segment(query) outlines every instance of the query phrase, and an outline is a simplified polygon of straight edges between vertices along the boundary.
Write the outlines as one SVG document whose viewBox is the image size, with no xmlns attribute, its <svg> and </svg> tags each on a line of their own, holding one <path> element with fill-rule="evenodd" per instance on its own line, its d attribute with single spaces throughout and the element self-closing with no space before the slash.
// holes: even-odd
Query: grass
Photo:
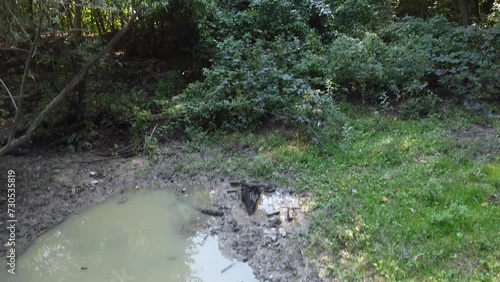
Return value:
<svg viewBox="0 0 500 282">
<path fill-rule="evenodd" d="M 348 123 L 342 130 L 342 138 L 326 140 L 319 144 L 306 143 L 289 132 L 275 131 L 259 135 L 222 135 L 203 138 L 203 145 L 228 149 L 238 144 L 249 144 L 257 153 L 251 157 L 237 151 L 229 157 L 216 158 L 218 163 L 225 160 L 224 172 L 237 175 L 248 175 L 256 180 L 271 179 L 282 183 L 289 182 L 299 189 L 313 191 L 315 212 L 312 223 L 312 229 L 308 237 L 310 257 L 316 258 L 324 275 L 336 280 L 445 281 L 451 280 L 500 281 L 500 167 L 498 151 L 499 121 L 486 121 L 463 114 L 443 114 L 420 120 L 403 120 L 373 111 L 363 112 L 351 107 L 343 110 L 348 113 Z M 484 136 L 469 137 L 477 122 L 488 123 L 494 128 L 480 131 Z"/>
</svg>

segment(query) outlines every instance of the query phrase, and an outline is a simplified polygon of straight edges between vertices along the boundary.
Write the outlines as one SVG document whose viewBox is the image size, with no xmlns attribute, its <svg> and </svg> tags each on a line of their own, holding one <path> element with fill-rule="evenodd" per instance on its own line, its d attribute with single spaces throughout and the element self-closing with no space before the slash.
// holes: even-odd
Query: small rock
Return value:
<svg viewBox="0 0 500 282">
<path fill-rule="evenodd" d="M 139 186 L 136 185 L 135 188 L 137 190 L 139 190 Z"/>
<path fill-rule="evenodd" d="M 75 186 L 74 188 L 73 186 L 71 193 L 73 196 L 75 194 L 76 190 Z"/>
<path fill-rule="evenodd" d="M 93 180 L 89 183 L 93 186 L 94 186 L 98 184 L 100 182 L 97 180 Z"/>
<path fill-rule="evenodd" d="M 352 189 L 352 193 L 354 194 L 358 194 L 358 191 L 356 189 Z"/>
<path fill-rule="evenodd" d="M 98 174 L 94 171 L 90 171 L 89 175 L 90 173 L 90 176 L 94 177 Z"/>
<path fill-rule="evenodd" d="M 287 233 L 286 232 L 282 227 L 281 229 L 280 227 L 279 232 L 282 237 L 286 237 Z"/>
<path fill-rule="evenodd" d="M 187 189 L 186 188 L 182 188 L 181 192 L 184 193 L 186 193 Z"/>
<path fill-rule="evenodd" d="M 416 213 L 416 210 L 414 208 L 410 208 L 411 213 Z"/>
<path fill-rule="evenodd" d="M 273 218 L 268 221 L 268 226 L 271 227 L 277 227 L 281 225 L 281 223 L 282 223 L 280 218 Z"/>
</svg>

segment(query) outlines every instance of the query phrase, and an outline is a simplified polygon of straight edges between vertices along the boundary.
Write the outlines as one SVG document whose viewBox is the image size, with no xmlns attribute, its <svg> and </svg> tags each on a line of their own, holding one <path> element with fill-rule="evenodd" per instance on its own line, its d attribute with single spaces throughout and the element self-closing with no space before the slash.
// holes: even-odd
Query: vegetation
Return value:
<svg viewBox="0 0 500 282">
<path fill-rule="evenodd" d="M 327 276 L 358 280 L 385 278 L 391 280 L 499 280 L 499 208 L 498 109 L 500 86 L 500 5 L 490 0 L 427 1 L 359 0 L 268 0 L 62 1 L 18 2 L 2 0 L 0 23 L 0 74 L 2 94 L 0 116 L 10 128 L 10 136 L 1 136 L 0 157 L 33 138 L 40 141 L 64 138 L 66 143 L 99 144 L 96 132 L 109 131 L 107 124 L 125 125 L 135 149 L 154 157 L 160 156 L 160 142 L 182 136 L 201 150 L 211 138 L 222 144 L 229 142 L 247 142 L 258 144 L 259 156 L 250 162 L 236 160 L 226 173 L 236 173 L 246 168 L 254 178 L 293 179 L 294 186 L 313 192 L 316 213 L 309 241 L 311 257 L 322 257 L 317 263 Z M 252 135 L 264 128 L 280 129 L 274 133 Z"/>
<path fill-rule="evenodd" d="M 237 144 L 253 144 L 258 154 L 250 159 L 241 152 L 224 160 L 224 172 L 238 177 L 249 176 L 258 180 L 269 179 L 313 193 L 312 208 L 316 210 L 311 231 L 306 237 L 310 247 L 308 252 L 326 276 L 342 280 L 362 281 L 386 279 L 390 281 L 410 280 L 415 281 L 496 281 L 500 272 L 498 243 L 498 221 L 500 210 L 498 194 L 500 182 L 498 148 L 499 120 L 490 121 L 495 129 L 476 124 L 487 122 L 452 106 L 426 119 L 404 120 L 362 107 L 342 104 L 341 109 L 347 113 L 341 138 L 318 144 L 305 142 L 289 131 L 273 131 L 256 135 L 226 134 L 215 135 L 210 139 L 197 139 L 197 148 L 225 147 L 232 148 Z M 216 158 L 205 167 L 219 168 L 222 160 Z M 196 167 L 182 167 L 188 172 Z"/>
</svg>

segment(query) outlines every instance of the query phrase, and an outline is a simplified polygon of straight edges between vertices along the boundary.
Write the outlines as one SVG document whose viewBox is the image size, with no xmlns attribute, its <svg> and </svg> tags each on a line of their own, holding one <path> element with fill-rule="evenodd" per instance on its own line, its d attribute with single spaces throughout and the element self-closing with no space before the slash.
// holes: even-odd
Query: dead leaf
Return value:
<svg viewBox="0 0 500 282">
<path fill-rule="evenodd" d="M 389 199 L 385 196 L 383 196 L 381 200 L 382 203 L 386 203 L 388 200 Z"/>
<path fill-rule="evenodd" d="M 484 202 L 482 203 L 481 204 L 482 207 L 487 207 L 488 206 L 488 202 Z"/>
</svg>

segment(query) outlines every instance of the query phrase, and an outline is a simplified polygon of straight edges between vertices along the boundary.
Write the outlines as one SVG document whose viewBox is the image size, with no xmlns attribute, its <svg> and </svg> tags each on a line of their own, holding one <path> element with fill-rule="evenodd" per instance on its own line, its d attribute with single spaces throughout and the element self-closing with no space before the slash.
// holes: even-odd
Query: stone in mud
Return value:
<svg viewBox="0 0 500 282">
<path fill-rule="evenodd" d="M 267 225 L 271 227 L 275 227 L 275 228 L 280 226 L 282 222 L 280 218 L 274 218 L 269 220 L 268 219 Z"/>
<path fill-rule="evenodd" d="M 258 186 L 244 185 L 243 186 L 241 190 L 242 200 L 245 205 L 246 209 L 247 209 L 248 215 L 252 215 L 255 212 L 258 199 L 259 199 L 261 192 L 261 191 Z"/>
</svg>

